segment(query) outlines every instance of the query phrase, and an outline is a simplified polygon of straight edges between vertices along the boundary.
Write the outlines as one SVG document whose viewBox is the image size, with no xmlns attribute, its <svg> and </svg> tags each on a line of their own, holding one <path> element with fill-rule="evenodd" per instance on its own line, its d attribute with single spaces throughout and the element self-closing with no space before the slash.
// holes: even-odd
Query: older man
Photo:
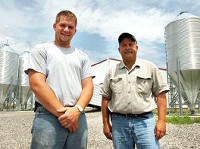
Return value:
<svg viewBox="0 0 200 149">
<path fill-rule="evenodd" d="M 119 47 L 118 49 L 123 61 L 109 69 L 106 75 L 101 89 L 102 99 L 102 105 L 103 129 L 104 133 L 107 138 L 112 140 L 114 145 L 115 149 L 134 149 L 136 144 L 138 149 L 159 149 L 159 142 L 158 140 L 164 136 L 166 132 L 166 93 L 169 89 L 167 85 L 163 80 L 162 76 L 158 68 L 153 63 L 137 58 L 137 54 L 138 48 L 137 41 L 135 37 L 129 33 L 123 33 L 118 37 Z M 152 111 L 157 108 L 158 110 L 158 120 L 156 124 L 154 118 Z M 110 122 L 110 117 L 111 115 L 112 126 Z"/>
</svg>

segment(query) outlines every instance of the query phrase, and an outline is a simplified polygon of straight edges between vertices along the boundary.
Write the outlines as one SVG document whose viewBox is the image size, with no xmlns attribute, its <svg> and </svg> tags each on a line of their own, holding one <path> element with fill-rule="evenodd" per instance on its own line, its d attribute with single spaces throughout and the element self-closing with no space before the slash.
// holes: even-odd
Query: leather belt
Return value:
<svg viewBox="0 0 200 149">
<path fill-rule="evenodd" d="M 114 114 L 126 117 L 139 117 L 148 118 L 149 117 L 148 114 L 152 114 L 152 112 L 147 112 L 139 114 L 125 114 L 113 112 L 110 114 Z"/>
<path fill-rule="evenodd" d="M 35 105 L 34 112 L 36 112 L 37 108 L 41 106 L 42 106 L 39 102 L 35 101 Z"/>
</svg>

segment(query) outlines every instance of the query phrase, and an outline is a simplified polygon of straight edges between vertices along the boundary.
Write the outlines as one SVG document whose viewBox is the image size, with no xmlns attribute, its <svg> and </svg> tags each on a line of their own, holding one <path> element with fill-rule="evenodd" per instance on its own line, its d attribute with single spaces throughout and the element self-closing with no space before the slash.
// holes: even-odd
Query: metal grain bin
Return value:
<svg viewBox="0 0 200 149">
<path fill-rule="evenodd" d="M 195 103 L 197 99 L 200 99 L 200 17 L 196 16 L 193 15 L 187 12 L 183 12 L 173 21 L 166 26 L 165 29 L 165 35 L 167 55 L 167 64 L 169 76 L 171 77 L 176 86 L 180 86 L 180 93 L 185 102 L 187 103 L 190 110 L 194 111 L 195 107 Z"/>
<path fill-rule="evenodd" d="M 9 93 L 13 91 L 17 86 L 18 62 L 19 55 L 14 52 L 12 48 L 11 49 L 8 45 L 4 45 L 0 50 L 0 105 L 3 110 L 3 108 L 2 106 L 5 100 Z"/>
<path fill-rule="evenodd" d="M 20 54 L 19 61 L 19 87 L 18 85 L 19 93 L 19 98 L 20 104 L 22 109 L 26 109 L 28 99 L 29 99 L 32 93 L 30 89 L 29 82 L 28 74 L 27 76 L 24 71 L 26 67 L 26 66 L 28 63 L 28 59 L 29 53 L 28 51 L 24 51 L 22 54 L 21 56 Z"/>
</svg>

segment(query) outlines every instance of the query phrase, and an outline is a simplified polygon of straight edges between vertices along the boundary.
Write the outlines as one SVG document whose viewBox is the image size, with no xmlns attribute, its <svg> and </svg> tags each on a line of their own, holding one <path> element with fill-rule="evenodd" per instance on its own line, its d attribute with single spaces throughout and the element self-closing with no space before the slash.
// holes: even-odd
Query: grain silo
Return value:
<svg viewBox="0 0 200 149">
<path fill-rule="evenodd" d="M 26 68 L 26 66 L 28 63 L 29 52 L 27 51 L 25 51 L 20 55 L 19 60 L 19 82 L 18 86 L 19 96 L 19 100 L 21 109 L 23 110 L 27 108 L 27 102 L 30 97 L 32 93 L 30 89 L 29 82 L 28 74 L 27 76 L 24 71 Z"/>
<path fill-rule="evenodd" d="M 7 99 L 9 95 L 17 86 L 17 85 L 18 63 L 19 55 L 16 53 L 14 51 L 10 46 L 6 45 L 4 45 L 0 50 L 0 108 L 1 110 L 4 108 L 3 105 L 5 101 L 6 97 Z"/>
<path fill-rule="evenodd" d="M 168 73 L 170 77 L 178 88 L 179 92 L 179 98 L 185 102 L 188 106 L 192 114 L 194 114 L 196 104 L 198 99 L 200 99 L 200 41 L 200 17 L 191 14 L 187 12 L 181 12 L 175 20 L 168 24 L 165 28 L 166 52 L 167 50 L 167 61 Z"/>
</svg>

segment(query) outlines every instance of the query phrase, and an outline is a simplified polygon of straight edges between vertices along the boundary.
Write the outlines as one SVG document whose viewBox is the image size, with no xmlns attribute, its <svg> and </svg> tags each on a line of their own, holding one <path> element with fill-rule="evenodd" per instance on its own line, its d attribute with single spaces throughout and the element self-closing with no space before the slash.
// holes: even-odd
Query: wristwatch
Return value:
<svg viewBox="0 0 200 149">
<path fill-rule="evenodd" d="M 80 111 L 78 112 L 83 113 L 84 111 L 82 107 L 80 105 L 76 104 L 75 107 Z"/>
</svg>

